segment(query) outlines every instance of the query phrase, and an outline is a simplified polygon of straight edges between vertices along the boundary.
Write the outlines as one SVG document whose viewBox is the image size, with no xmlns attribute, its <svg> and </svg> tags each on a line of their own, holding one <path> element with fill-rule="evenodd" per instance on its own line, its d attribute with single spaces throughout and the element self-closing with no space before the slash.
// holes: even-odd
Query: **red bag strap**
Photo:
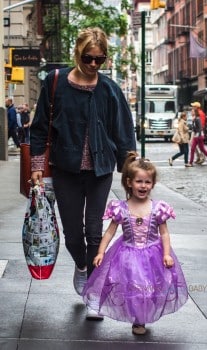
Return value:
<svg viewBox="0 0 207 350">
<path fill-rule="evenodd" d="M 51 142 L 52 127 L 53 115 L 53 111 L 54 97 L 57 84 L 59 72 L 59 69 L 56 69 L 55 72 L 54 80 L 53 81 L 51 97 L 50 108 L 50 119 L 49 123 L 48 138 L 47 144 L 50 144 Z"/>
<path fill-rule="evenodd" d="M 59 69 L 56 69 L 55 72 L 54 81 L 53 79 L 52 93 L 52 97 L 51 104 L 53 107 L 54 100 L 54 96 L 57 84 L 59 72 Z"/>
</svg>

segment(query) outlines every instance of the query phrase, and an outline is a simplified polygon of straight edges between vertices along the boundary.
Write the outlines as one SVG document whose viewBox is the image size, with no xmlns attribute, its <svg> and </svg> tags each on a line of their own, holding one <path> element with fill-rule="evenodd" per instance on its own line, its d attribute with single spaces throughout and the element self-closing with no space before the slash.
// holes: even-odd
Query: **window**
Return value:
<svg viewBox="0 0 207 350">
<path fill-rule="evenodd" d="M 197 0 L 197 15 L 201 15 L 203 12 L 203 0 Z"/>
<path fill-rule="evenodd" d="M 152 62 L 152 51 L 150 50 L 146 50 L 145 56 L 146 54 L 145 59 L 146 64 L 150 64 L 151 66 Z"/>
<path fill-rule="evenodd" d="M 167 101 L 165 104 L 165 112 L 175 112 L 175 105 L 174 101 Z"/>
</svg>

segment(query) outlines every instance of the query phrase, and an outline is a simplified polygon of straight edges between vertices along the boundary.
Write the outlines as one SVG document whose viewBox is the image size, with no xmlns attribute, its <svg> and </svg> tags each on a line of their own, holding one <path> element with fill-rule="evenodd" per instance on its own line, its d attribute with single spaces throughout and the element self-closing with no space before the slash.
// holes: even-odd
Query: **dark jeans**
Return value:
<svg viewBox="0 0 207 350">
<path fill-rule="evenodd" d="M 66 247 L 70 253 L 78 268 L 83 268 L 87 265 L 88 277 L 94 268 L 93 264 L 93 260 L 97 253 L 102 236 L 103 223 L 102 219 L 105 209 L 106 203 L 112 182 L 112 174 L 104 175 L 106 176 L 96 177 L 94 171 L 82 171 L 78 174 L 74 174 L 60 170 L 54 167 L 53 172 L 53 183 L 59 211 L 65 237 L 65 243 Z"/>
<path fill-rule="evenodd" d="M 9 129 L 8 132 L 8 141 L 10 137 L 12 137 L 14 144 L 15 142 L 16 147 L 20 147 L 20 143 L 18 139 L 17 132 L 17 128 L 11 128 L 13 129 Z"/>
<path fill-rule="evenodd" d="M 29 145 L 30 141 L 29 136 L 30 138 L 29 131 L 29 127 L 26 128 L 20 127 L 18 129 L 18 138 L 20 143 L 28 143 Z"/>
<path fill-rule="evenodd" d="M 179 157 L 183 155 L 184 155 L 184 163 L 187 164 L 188 162 L 189 146 L 189 144 L 187 143 L 181 143 L 183 144 L 178 144 L 179 148 L 179 152 L 175 154 L 172 158 L 172 160 L 174 160 Z"/>
</svg>

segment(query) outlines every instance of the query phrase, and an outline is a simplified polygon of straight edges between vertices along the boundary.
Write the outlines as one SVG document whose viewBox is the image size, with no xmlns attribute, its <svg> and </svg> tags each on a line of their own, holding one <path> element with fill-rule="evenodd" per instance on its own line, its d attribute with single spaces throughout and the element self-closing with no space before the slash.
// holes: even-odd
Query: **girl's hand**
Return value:
<svg viewBox="0 0 207 350">
<path fill-rule="evenodd" d="M 173 258 L 169 255 L 164 255 L 163 260 L 165 267 L 169 268 L 173 266 L 174 264 Z"/>
<path fill-rule="evenodd" d="M 98 253 L 96 257 L 94 258 L 93 265 L 95 265 L 97 267 L 101 265 L 104 255 L 103 253 Z"/>
<path fill-rule="evenodd" d="M 31 177 L 31 181 L 33 185 L 35 185 L 39 183 L 39 184 L 43 182 L 42 177 L 43 172 L 41 171 L 34 171 L 33 173 L 32 171 Z"/>
</svg>

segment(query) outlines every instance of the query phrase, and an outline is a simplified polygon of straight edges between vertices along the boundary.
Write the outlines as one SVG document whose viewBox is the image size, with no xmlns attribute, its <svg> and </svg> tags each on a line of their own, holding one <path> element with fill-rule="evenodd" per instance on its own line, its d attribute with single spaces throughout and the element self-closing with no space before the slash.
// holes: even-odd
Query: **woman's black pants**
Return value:
<svg viewBox="0 0 207 350">
<path fill-rule="evenodd" d="M 174 160 L 183 155 L 184 155 L 184 163 L 187 164 L 188 162 L 189 146 L 189 144 L 187 143 L 180 143 L 182 144 L 178 144 L 179 148 L 179 152 L 175 154 L 172 158 L 172 160 Z"/>
<path fill-rule="evenodd" d="M 78 268 L 82 269 L 87 265 L 88 277 L 94 268 L 93 264 L 93 260 L 97 253 L 102 236 L 103 223 L 102 219 L 105 209 L 108 196 L 111 186 L 113 177 L 112 173 L 102 176 L 96 178 L 94 171 L 82 171 L 77 174 L 66 172 L 54 167 L 53 172 L 53 182 L 57 203 L 65 237 L 65 244 L 73 259 Z"/>
</svg>

